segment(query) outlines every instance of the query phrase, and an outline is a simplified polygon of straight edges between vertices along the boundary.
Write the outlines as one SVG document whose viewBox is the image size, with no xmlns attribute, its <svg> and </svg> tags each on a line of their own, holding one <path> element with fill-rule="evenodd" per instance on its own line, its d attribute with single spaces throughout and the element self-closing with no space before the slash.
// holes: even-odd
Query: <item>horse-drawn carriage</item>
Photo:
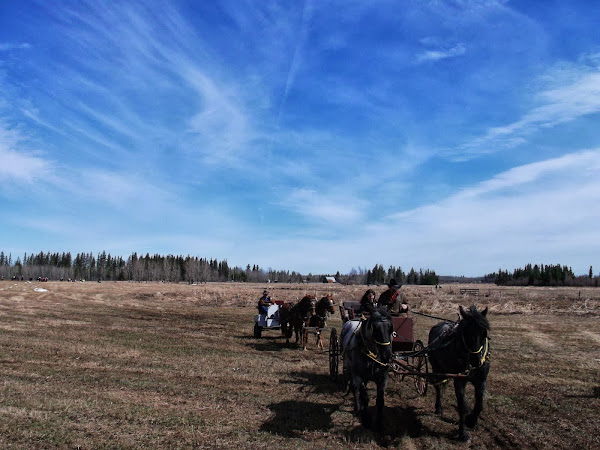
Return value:
<svg viewBox="0 0 600 450">
<path fill-rule="evenodd" d="M 296 333 L 296 345 L 302 337 L 302 345 L 305 350 L 306 348 L 309 333 L 315 334 L 317 338 L 317 345 L 323 350 L 322 336 L 321 332 L 326 328 L 327 319 L 329 315 L 334 313 L 333 300 L 331 295 L 327 295 L 318 300 L 312 295 L 305 295 L 300 301 L 294 304 L 281 301 L 275 301 L 273 305 L 269 306 L 266 313 L 259 314 L 255 315 L 254 322 L 254 337 L 260 338 L 264 329 L 270 330 L 271 329 L 280 330 L 288 343 L 293 334 Z"/>
<path fill-rule="evenodd" d="M 459 308 L 461 319 L 457 322 L 444 320 L 433 327 L 430 332 L 427 347 L 413 337 L 413 320 L 408 314 L 392 315 L 384 308 L 376 308 L 368 315 L 357 318 L 356 312 L 361 305 L 357 302 L 345 302 L 339 307 L 344 322 L 339 338 L 336 328 L 331 329 L 329 348 L 329 362 L 330 376 L 335 382 L 338 378 L 339 363 L 342 359 L 342 385 L 344 389 L 351 388 L 354 394 L 355 412 L 366 426 L 371 420 L 367 413 L 368 396 L 366 387 L 367 381 L 374 381 L 377 386 L 377 424 L 381 427 L 384 402 L 384 391 L 389 376 L 401 380 L 407 377 L 412 379 L 418 393 L 425 396 L 429 382 L 434 385 L 436 392 L 435 412 L 441 415 L 441 387 L 445 381 L 453 379 L 457 398 L 459 417 L 459 438 L 466 441 L 469 437 L 465 427 L 474 427 L 483 408 L 483 396 L 489 371 L 489 348 L 487 308 L 480 312 L 473 306 L 467 310 Z M 470 412 L 465 396 L 466 382 L 471 382 L 475 388 L 475 404 Z M 432 372 L 428 371 L 431 363 Z"/>
<path fill-rule="evenodd" d="M 261 338 L 263 330 L 281 330 L 280 313 L 280 307 L 284 303 L 281 301 L 275 301 L 273 305 L 269 306 L 266 313 L 260 314 L 255 315 L 254 320 L 254 338 Z"/>
<path fill-rule="evenodd" d="M 428 383 L 426 376 L 429 372 L 429 366 L 422 341 L 414 339 L 414 319 L 407 314 L 391 315 L 393 331 L 391 343 L 392 355 L 389 368 L 391 376 L 402 380 L 407 376 L 412 377 L 417 392 L 422 395 L 426 395 Z M 329 354 L 330 375 L 333 381 L 337 381 L 340 360 L 343 356 L 341 348 L 342 343 L 334 327 L 330 333 Z M 352 301 L 347 301 L 339 305 L 341 315 L 344 320 L 355 321 L 357 326 L 352 328 L 354 334 L 360 333 L 362 321 L 359 317 L 360 302 Z M 348 364 L 342 366 L 342 384 L 345 389 L 349 382 Z M 366 314 L 361 314 L 366 319 Z"/>
</svg>

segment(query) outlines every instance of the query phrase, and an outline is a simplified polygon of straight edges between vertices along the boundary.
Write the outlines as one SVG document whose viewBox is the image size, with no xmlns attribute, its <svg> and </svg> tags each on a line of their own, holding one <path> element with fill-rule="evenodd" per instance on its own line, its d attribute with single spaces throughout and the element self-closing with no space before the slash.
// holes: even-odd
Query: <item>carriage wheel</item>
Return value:
<svg viewBox="0 0 600 450">
<path fill-rule="evenodd" d="M 262 331 L 262 327 L 255 323 L 254 328 L 254 337 L 259 339 L 260 338 L 261 338 Z"/>
<path fill-rule="evenodd" d="M 330 378 L 334 381 L 338 380 L 337 379 L 339 364 L 339 342 L 337 338 L 337 330 L 334 328 L 332 328 L 330 336 L 329 349 L 329 360 Z"/>
<path fill-rule="evenodd" d="M 419 394 L 423 396 L 426 394 L 428 385 L 427 377 L 428 373 L 428 361 L 427 356 L 424 352 L 419 355 L 411 357 L 411 364 L 415 370 L 421 373 L 423 375 L 414 375 L 414 381 L 416 390 Z M 425 348 L 423 344 L 420 340 L 416 340 L 413 346 L 413 352 L 422 352 Z"/>
</svg>

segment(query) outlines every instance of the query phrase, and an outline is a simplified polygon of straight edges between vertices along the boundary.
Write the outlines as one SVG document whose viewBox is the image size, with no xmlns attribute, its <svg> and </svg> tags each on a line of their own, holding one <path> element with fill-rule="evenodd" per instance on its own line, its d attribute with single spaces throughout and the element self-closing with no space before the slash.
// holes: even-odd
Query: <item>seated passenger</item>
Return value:
<svg viewBox="0 0 600 450">
<path fill-rule="evenodd" d="M 372 289 L 368 289 L 364 294 L 361 299 L 360 304 L 360 313 L 365 313 L 370 314 L 373 312 L 376 305 L 375 302 L 375 298 L 376 292 Z"/>
</svg>

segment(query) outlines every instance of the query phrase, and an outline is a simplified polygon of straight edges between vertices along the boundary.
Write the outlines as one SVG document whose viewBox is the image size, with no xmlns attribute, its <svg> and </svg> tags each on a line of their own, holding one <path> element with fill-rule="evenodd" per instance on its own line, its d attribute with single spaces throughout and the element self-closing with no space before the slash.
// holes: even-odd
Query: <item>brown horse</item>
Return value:
<svg viewBox="0 0 600 450">
<path fill-rule="evenodd" d="M 328 316 L 335 313 L 333 298 L 332 294 L 329 294 L 321 298 L 312 309 L 312 314 L 309 318 L 303 335 L 303 349 L 306 350 L 309 332 L 313 329 L 317 337 L 317 345 L 322 351 L 324 350 L 321 331 L 325 328 Z"/>
<path fill-rule="evenodd" d="M 290 324 L 291 312 L 293 305 L 292 303 L 286 302 L 280 305 L 279 312 L 279 318 L 282 336 L 286 337 L 286 343 L 289 343 L 289 339 L 292 337 L 293 329 Z"/>
<path fill-rule="evenodd" d="M 293 305 L 289 303 L 286 303 L 280 307 L 280 320 L 282 332 L 286 338 L 286 343 L 288 343 L 295 331 L 296 339 L 296 345 L 300 339 L 300 334 L 304 327 L 310 312 L 316 303 L 316 297 L 310 295 L 306 295 L 297 303 Z"/>
</svg>

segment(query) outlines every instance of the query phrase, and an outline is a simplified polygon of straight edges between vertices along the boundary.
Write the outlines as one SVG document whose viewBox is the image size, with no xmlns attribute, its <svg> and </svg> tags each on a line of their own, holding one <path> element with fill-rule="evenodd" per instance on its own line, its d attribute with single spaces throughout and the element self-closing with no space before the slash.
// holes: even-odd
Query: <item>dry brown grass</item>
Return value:
<svg viewBox="0 0 600 450">
<path fill-rule="evenodd" d="M 433 392 L 418 397 L 410 381 L 394 381 L 387 387 L 385 432 L 378 434 L 362 428 L 352 414 L 352 401 L 328 377 L 328 355 L 316 352 L 312 338 L 307 352 L 285 342 L 276 331 L 265 332 L 259 341 L 252 338 L 254 305 L 265 285 L 227 284 L 185 285 L 122 283 L 31 283 L 0 281 L 0 448 L 375 448 L 381 446 L 404 448 L 452 448 L 458 446 L 454 395 L 449 388 L 445 396 L 446 411 L 441 419 L 433 414 Z M 447 285 L 437 290 L 430 287 L 403 287 L 413 310 L 454 319 L 459 305 L 489 306 L 492 328 L 492 365 L 484 411 L 478 427 L 472 432 L 472 447 L 592 448 L 600 446 L 600 329 L 600 289 L 499 288 L 480 285 L 480 296 L 460 296 L 459 286 Z M 366 286 L 312 285 L 280 285 L 270 285 L 274 298 L 293 302 L 307 293 L 322 295 L 333 292 L 335 300 L 358 300 Z M 418 317 L 415 335 L 424 341 L 435 320 Z M 329 329 L 341 327 L 337 313 L 329 322 Z M 34 292 L 36 285 L 49 291 Z"/>
</svg>

